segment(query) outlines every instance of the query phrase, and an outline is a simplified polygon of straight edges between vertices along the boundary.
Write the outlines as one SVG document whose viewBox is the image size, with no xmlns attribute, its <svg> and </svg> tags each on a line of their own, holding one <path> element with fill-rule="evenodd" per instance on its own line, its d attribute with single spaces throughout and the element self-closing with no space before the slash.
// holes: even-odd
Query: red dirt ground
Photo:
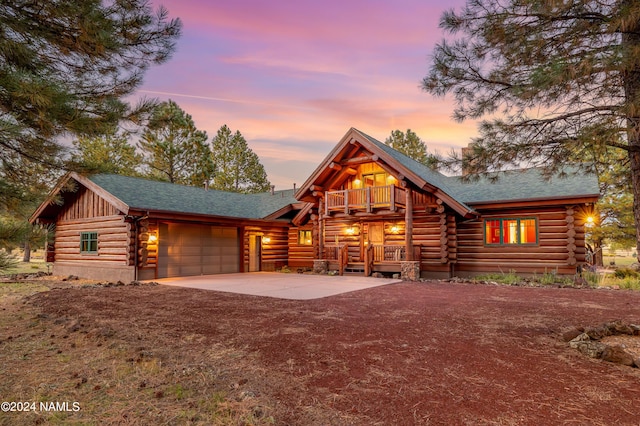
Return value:
<svg viewBox="0 0 640 426">
<path fill-rule="evenodd" d="M 193 355 L 214 348 L 230 348 L 249 360 L 254 367 L 239 384 L 268 402 L 265 409 L 279 425 L 337 424 L 376 425 L 444 424 L 449 425 L 535 425 L 545 424 L 640 425 L 640 370 L 587 358 L 571 348 L 562 339 L 563 332 L 575 327 L 595 326 L 615 319 L 640 325 L 640 293 L 627 291 L 517 287 L 429 282 L 396 284 L 310 301 L 292 301 L 189 289 L 156 286 L 61 289 L 35 295 L 29 300 L 52 321 L 65 319 L 110 328 L 118 339 L 136 339 L 151 349 L 161 345 Z"/>
</svg>

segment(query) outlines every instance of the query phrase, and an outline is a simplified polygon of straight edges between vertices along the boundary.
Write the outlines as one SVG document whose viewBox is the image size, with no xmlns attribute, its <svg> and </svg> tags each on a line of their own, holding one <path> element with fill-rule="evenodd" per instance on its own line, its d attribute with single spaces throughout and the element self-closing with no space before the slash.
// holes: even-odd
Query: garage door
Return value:
<svg viewBox="0 0 640 426">
<path fill-rule="evenodd" d="M 158 278 L 214 274 L 239 272 L 239 251 L 238 232 L 237 228 L 196 225 L 165 223 L 160 225 L 158 243 Z"/>
</svg>

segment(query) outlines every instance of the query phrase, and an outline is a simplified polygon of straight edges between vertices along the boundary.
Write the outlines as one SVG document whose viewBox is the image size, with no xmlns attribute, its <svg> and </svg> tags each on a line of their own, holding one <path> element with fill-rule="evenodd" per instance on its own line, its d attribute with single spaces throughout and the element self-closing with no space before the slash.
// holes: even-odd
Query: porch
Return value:
<svg viewBox="0 0 640 426">
<path fill-rule="evenodd" d="M 341 212 L 348 215 L 353 211 L 365 212 L 369 213 L 377 209 L 387 209 L 393 211 L 406 207 L 406 199 L 405 190 L 394 185 L 388 185 L 384 186 L 377 186 L 353 189 L 349 189 L 326 192 L 325 214 L 329 215 L 333 212 Z"/>
<path fill-rule="evenodd" d="M 374 272 L 401 273 L 402 269 L 402 262 L 409 260 L 419 260 L 421 255 L 421 245 L 413 245 L 413 254 L 412 258 L 407 258 L 407 253 L 406 246 L 396 245 L 372 244 L 365 245 L 364 249 L 361 254 L 360 247 L 344 244 L 342 245 L 329 245 L 324 247 L 324 258 L 328 263 L 329 269 L 338 271 L 339 275 L 343 275 L 346 272 L 361 273 L 368 277 Z"/>
</svg>

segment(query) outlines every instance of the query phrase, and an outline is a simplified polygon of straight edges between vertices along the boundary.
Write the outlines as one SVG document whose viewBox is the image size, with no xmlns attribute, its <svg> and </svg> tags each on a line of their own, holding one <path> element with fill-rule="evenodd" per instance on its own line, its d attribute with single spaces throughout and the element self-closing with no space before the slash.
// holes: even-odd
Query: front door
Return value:
<svg viewBox="0 0 640 426">
<path fill-rule="evenodd" d="M 249 272 L 259 272 L 261 269 L 261 255 L 262 237 L 259 235 L 250 235 L 249 240 Z"/>
<path fill-rule="evenodd" d="M 368 227 L 369 232 L 368 233 L 368 240 L 369 244 L 378 245 L 384 245 L 384 227 L 382 223 L 370 223 Z"/>
</svg>

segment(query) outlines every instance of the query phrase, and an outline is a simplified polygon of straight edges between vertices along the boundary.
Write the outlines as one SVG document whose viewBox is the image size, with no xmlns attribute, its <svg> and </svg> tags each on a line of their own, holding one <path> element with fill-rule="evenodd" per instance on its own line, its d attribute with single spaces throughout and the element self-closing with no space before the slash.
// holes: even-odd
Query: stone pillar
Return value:
<svg viewBox="0 0 640 426">
<path fill-rule="evenodd" d="M 328 266 L 329 262 L 326 260 L 320 260 L 316 259 L 315 261 L 314 259 L 313 269 L 313 273 L 318 274 L 327 274 L 328 272 Z"/>
<path fill-rule="evenodd" d="M 418 281 L 420 278 L 420 261 L 400 261 L 401 269 L 401 279 L 407 281 Z"/>
</svg>

